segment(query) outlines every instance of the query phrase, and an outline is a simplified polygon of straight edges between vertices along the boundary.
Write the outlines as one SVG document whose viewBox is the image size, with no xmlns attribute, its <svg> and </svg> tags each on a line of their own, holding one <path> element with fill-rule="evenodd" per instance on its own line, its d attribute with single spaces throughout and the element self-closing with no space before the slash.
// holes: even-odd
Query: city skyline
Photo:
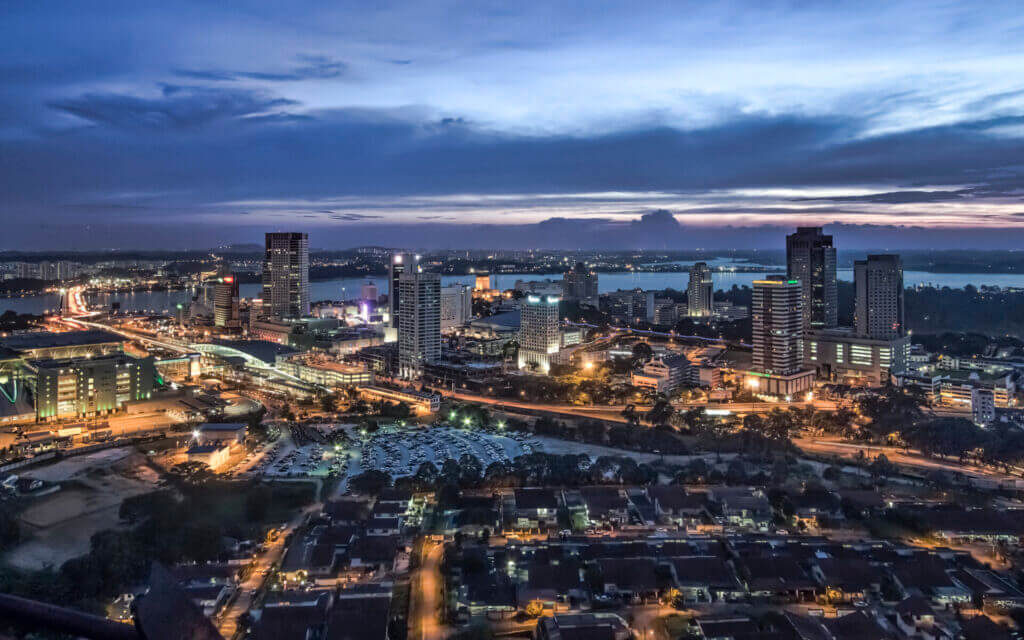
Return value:
<svg viewBox="0 0 1024 640">
<path fill-rule="evenodd" d="M 456 7 L 441 3 L 401 4 L 378 10 L 313 2 L 286 12 L 256 3 L 236 12 L 197 5 L 182 13 L 142 2 L 113 7 L 101 15 L 71 2 L 60 8 L 20 5 L 5 20 L 0 166 L 5 168 L 4 249 L 195 247 L 256 241 L 268 227 L 295 229 L 350 246 L 393 238 L 396 245 L 494 247 L 497 239 L 519 247 L 598 248 L 619 237 L 629 248 L 663 248 L 666 243 L 750 247 L 772 245 L 762 234 L 797 226 L 825 226 L 829 234 L 845 228 L 882 248 L 1016 246 L 1024 223 L 1019 207 L 1022 100 L 1019 65 L 1021 17 L 1012 3 L 990 3 L 983 14 L 969 6 L 909 2 L 819 7 L 741 2 L 687 7 L 658 3 L 589 11 L 559 7 Z M 184 223 L 192 234 L 171 232 Z M 850 239 L 843 246 L 870 248 Z"/>
</svg>

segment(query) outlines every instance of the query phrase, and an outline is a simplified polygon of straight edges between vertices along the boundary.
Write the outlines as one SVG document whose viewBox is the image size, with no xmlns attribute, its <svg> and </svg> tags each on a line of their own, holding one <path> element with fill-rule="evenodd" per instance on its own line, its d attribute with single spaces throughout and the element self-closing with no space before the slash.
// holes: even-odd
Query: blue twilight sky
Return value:
<svg viewBox="0 0 1024 640">
<path fill-rule="evenodd" d="M 406 246 L 660 247 L 674 248 L 778 245 L 780 231 L 796 224 L 827 224 L 846 246 L 1021 246 L 1024 223 L 1024 15 L 1019 2 L 525 2 L 188 2 L 55 1 L 6 3 L 0 32 L 0 249 L 205 246 L 258 240 L 266 229 L 310 230 L 314 246 L 341 247 L 370 242 Z"/>
</svg>

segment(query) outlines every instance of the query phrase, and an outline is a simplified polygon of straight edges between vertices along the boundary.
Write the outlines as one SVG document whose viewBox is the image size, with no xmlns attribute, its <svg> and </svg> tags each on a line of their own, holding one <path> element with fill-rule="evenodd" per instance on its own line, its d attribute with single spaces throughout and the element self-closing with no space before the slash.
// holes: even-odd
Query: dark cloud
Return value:
<svg viewBox="0 0 1024 640">
<path fill-rule="evenodd" d="M 246 79 L 273 82 L 291 82 L 307 80 L 340 78 L 349 72 L 349 66 L 345 63 L 325 56 L 315 55 L 305 55 L 298 57 L 301 64 L 289 70 L 280 72 L 270 71 L 246 71 L 215 69 L 181 69 L 175 72 L 180 76 L 199 80 L 216 81 L 236 81 Z"/>
<path fill-rule="evenodd" d="M 960 189 L 943 191 L 939 190 L 931 191 L 909 190 L 860 195 L 811 197 L 805 198 L 792 198 L 793 201 L 859 202 L 872 203 L 900 204 L 942 202 L 959 200 L 974 193 L 972 189 Z"/>
<path fill-rule="evenodd" d="M 49 107 L 96 124 L 108 125 L 119 128 L 141 130 L 168 130 L 193 128 L 219 121 L 261 114 L 298 104 L 294 101 L 270 95 L 263 91 L 174 85 L 163 85 L 159 97 L 147 98 L 111 93 L 88 93 L 78 97 L 49 102 Z"/>
<path fill-rule="evenodd" d="M 329 218 L 342 221 L 359 221 L 373 219 L 380 219 L 384 216 L 376 215 L 371 215 L 351 213 L 330 215 Z"/>
</svg>

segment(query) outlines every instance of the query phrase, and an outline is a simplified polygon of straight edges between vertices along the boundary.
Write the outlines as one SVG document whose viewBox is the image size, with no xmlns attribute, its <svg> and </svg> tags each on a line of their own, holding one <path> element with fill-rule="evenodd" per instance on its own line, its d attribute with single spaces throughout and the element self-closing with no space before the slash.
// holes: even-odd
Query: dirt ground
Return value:
<svg viewBox="0 0 1024 640">
<path fill-rule="evenodd" d="M 15 567 L 26 569 L 40 569 L 50 566 L 55 567 L 88 551 L 90 538 L 94 533 L 119 526 L 118 510 L 125 498 L 153 491 L 159 479 L 156 473 L 145 464 L 145 457 L 130 448 L 118 448 L 70 459 L 29 471 L 25 475 L 49 481 L 66 483 L 60 491 L 40 498 L 23 511 L 20 517 L 23 533 L 29 539 L 7 553 L 4 560 Z"/>
</svg>

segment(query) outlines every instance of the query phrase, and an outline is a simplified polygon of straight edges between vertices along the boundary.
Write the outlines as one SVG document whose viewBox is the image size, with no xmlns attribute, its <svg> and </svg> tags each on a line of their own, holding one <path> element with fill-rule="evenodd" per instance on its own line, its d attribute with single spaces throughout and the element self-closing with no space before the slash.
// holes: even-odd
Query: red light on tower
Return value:
<svg viewBox="0 0 1024 640">
<path fill-rule="evenodd" d="M 235 280 L 233 276 L 224 276 L 222 280 L 226 283 L 231 283 Z"/>
</svg>

